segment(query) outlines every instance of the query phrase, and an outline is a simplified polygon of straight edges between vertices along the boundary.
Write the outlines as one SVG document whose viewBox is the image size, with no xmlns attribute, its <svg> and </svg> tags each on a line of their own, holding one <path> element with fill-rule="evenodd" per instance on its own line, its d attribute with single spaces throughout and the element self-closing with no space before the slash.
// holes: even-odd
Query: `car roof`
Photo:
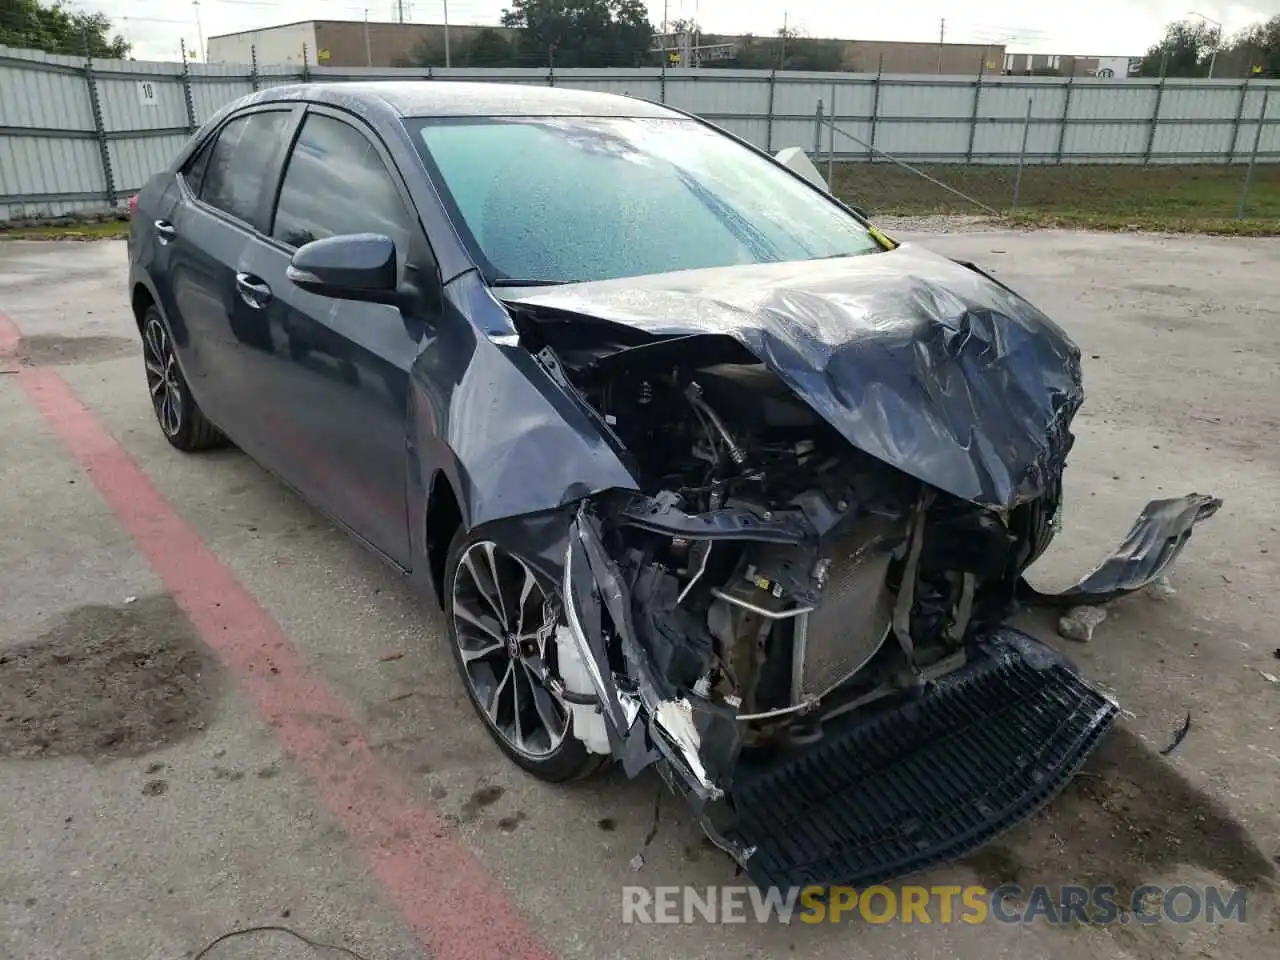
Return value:
<svg viewBox="0 0 1280 960">
<path fill-rule="evenodd" d="M 679 119 L 682 114 L 651 102 L 620 95 L 528 84 L 431 80 L 424 80 L 339 82 L 283 85 L 264 90 L 255 98 L 257 102 L 272 100 L 304 100 L 350 107 L 360 105 L 387 109 L 399 117 L 517 116 L 599 116 Z"/>
</svg>

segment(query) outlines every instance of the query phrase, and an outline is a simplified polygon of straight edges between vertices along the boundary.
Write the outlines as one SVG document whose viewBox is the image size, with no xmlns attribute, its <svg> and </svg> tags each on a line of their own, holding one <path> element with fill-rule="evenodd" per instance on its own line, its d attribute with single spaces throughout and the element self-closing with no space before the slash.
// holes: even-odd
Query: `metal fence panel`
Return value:
<svg viewBox="0 0 1280 960">
<path fill-rule="evenodd" d="M 1069 126 L 1063 141 L 1064 158 L 1075 162 L 1094 163 L 1114 162 L 1118 163 L 1143 161 L 1150 126 L 1145 123 L 1113 123 L 1104 125 L 1091 125 Z"/>
<path fill-rule="evenodd" d="M 984 84 L 978 119 L 993 118 L 1001 120 L 1017 119 L 1021 121 L 1026 113 L 1027 100 L 1032 100 L 1032 120 L 1046 120 L 1061 121 L 1066 103 L 1066 87 L 1060 84 L 1027 86 L 1006 84 L 998 82 L 989 82 Z"/>
<path fill-rule="evenodd" d="M 775 119 L 773 125 L 772 148 L 774 153 L 788 147 L 801 147 L 807 151 L 813 151 L 816 133 L 814 118 L 804 119 Z M 848 145 L 837 143 L 837 151 L 848 150 Z M 824 133 L 822 142 L 826 144 L 826 137 Z M 757 147 L 765 144 L 756 142 Z"/>
<path fill-rule="evenodd" d="M 0 128 L 13 127 L 92 131 L 93 123 L 85 80 L 80 70 L 84 61 L 62 57 L 54 58 L 0 46 Z"/>
<path fill-rule="evenodd" d="M 1077 79 L 1074 84 L 1071 118 L 1078 121 L 1109 121 L 1141 118 L 1147 120 L 1153 116 L 1156 103 L 1158 83 L 1142 80 L 1125 81 L 1124 85 L 1106 81 Z"/>
<path fill-rule="evenodd" d="M 907 76 L 895 76 L 883 79 L 879 112 L 883 117 L 966 119 L 971 116 L 975 88 L 977 84 L 977 77 L 960 79 L 952 77 L 942 78 L 946 83 L 931 82 L 927 79 Z"/>
<path fill-rule="evenodd" d="M 253 92 L 251 82 L 245 79 L 235 80 L 214 80 L 193 78 L 192 89 L 192 101 L 197 125 L 204 123 L 225 105 Z"/>
<path fill-rule="evenodd" d="M 7 136 L 0 152 L 0 220 L 42 216 L 57 216 L 80 209 L 99 209 L 105 206 L 105 180 L 96 143 L 88 138 L 71 139 L 42 136 Z"/>
<path fill-rule="evenodd" d="M 1266 100 L 1268 122 L 1264 126 L 1259 144 L 1260 157 L 1270 153 L 1274 156 L 1278 147 L 1270 136 L 1274 136 L 1280 121 L 1280 85 L 1272 86 L 1269 101 L 1263 84 L 1250 84 L 1243 101 L 1234 144 L 1235 160 L 1246 162 L 1252 150 L 1262 109 Z"/>
<path fill-rule="evenodd" d="M 969 143 L 969 124 L 966 119 L 947 122 L 905 121 L 883 124 L 877 136 L 876 148 L 885 152 L 909 161 L 932 160 L 939 162 L 963 162 Z"/>
<path fill-rule="evenodd" d="M 1226 159 L 1230 151 L 1235 123 L 1229 120 L 1186 124 L 1157 125 L 1152 142 L 1152 159 L 1164 162 L 1186 162 L 1188 158 L 1206 161 Z"/>
<path fill-rule="evenodd" d="M 104 125 L 107 132 L 185 128 L 188 122 L 181 72 L 156 74 L 152 80 L 138 74 L 120 78 L 102 70 L 96 75 Z M 99 65 L 95 63 L 95 71 L 101 70 Z"/>
<path fill-rule="evenodd" d="M 823 73 L 643 68 L 628 69 L 346 68 L 92 61 L 0 47 L 0 219 L 27 214 L 35 208 L 54 213 L 120 201 L 166 163 L 194 128 L 243 94 L 281 84 L 388 78 L 421 82 L 490 81 L 596 90 L 662 102 L 703 116 L 757 145 L 774 151 L 796 145 L 825 157 L 832 142 L 827 129 L 818 137 L 817 107 L 853 138 L 834 136 L 836 158 L 865 160 L 875 155 L 868 145 L 912 162 L 963 163 L 1014 163 L 1020 152 L 1028 98 L 1032 103 L 1026 150 L 1028 162 L 1095 163 L 1246 162 L 1257 144 L 1258 162 L 1280 162 L 1280 84 L 1274 81 L 1180 80 Z M 1265 89 L 1276 91 L 1261 129 L 1258 117 Z"/>
<path fill-rule="evenodd" d="M 153 174 L 167 167 L 189 138 L 185 133 L 172 135 L 113 141 L 108 144 L 115 184 L 123 197 L 138 191 Z"/>
<path fill-rule="evenodd" d="M 1239 100 L 1240 81 L 1212 81 L 1216 86 L 1185 86 L 1168 80 L 1162 100 L 1160 114 L 1161 120 L 1213 120 L 1233 117 Z"/>
</svg>

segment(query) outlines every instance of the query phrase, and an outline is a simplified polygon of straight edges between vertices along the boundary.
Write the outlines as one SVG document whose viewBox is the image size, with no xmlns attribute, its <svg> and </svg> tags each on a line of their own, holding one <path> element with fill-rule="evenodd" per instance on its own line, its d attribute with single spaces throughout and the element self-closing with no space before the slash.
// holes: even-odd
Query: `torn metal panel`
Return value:
<svg viewBox="0 0 1280 960">
<path fill-rule="evenodd" d="M 983 274 L 907 243 L 890 252 L 854 258 L 719 268 L 560 286 L 554 289 L 511 292 L 515 303 L 633 327 L 660 339 L 705 334 L 737 340 L 857 448 L 941 490 L 982 505 L 1006 509 L 1038 497 L 1057 476 L 1073 440 L 1068 427 L 1083 398 L 1078 348 L 1055 323 L 1024 299 Z"/>
<path fill-rule="evenodd" d="M 414 451 L 426 461 L 445 464 L 467 526 L 554 509 L 610 488 L 638 489 L 626 452 L 612 444 L 597 415 L 574 391 L 555 379 L 540 362 L 515 340 L 509 316 L 474 273 L 459 277 L 445 289 L 447 316 L 426 338 L 410 370 L 410 403 L 414 412 L 415 435 L 410 438 Z M 505 328 L 493 322 L 495 312 L 506 319 Z"/>
<path fill-rule="evenodd" d="M 578 597 L 598 598 L 616 633 L 629 678 L 635 685 L 639 712 L 647 718 L 650 743 L 656 752 L 635 753 L 634 760 L 654 761 L 660 753 L 681 773 L 689 792 L 704 802 L 719 799 L 725 792 L 720 784 L 730 779 L 740 745 L 733 708 L 678 690 L 671 677 L 656 666 L 651 651 L 639 642 L 633 609 L 633 598 L 620 569 L 604 548 L 602 527 L 583 502 L 571 530 L 571 543 L 581 546 L 580 551 L 571 545 L 566 565 L 566 589 Z M 604 677 L 608 663 L 602 635 L 586 639 L 596 659 L 601 688 L 607 691 L 611 684 Z M 599 620 L 584 622 L 576 618 L 576 630 L 603 630 Z M 621 708 L 616 692 L 607 694 L 610 715 Z M 620 731 L 625 729 L 615 716 L 614 724 Z M 636 739 L 628 734 L 619 740 Z"/>
<path fill-rule="evenodd" d="M 1059 593 L 1049 594 L 1039 591 L 1023 578 L 1020 584 L 1020 597 L 1030 603 L 1063 607 L 1101 604 L 1146 587 L 1168 571 L 1184 548 L 1196 523 L 1213 516 L 1222 505 L 1222 499 L 1194 493 L 1180 498 L 1150 501 L 1142 510 L 1121 545 L 1096 568 L 1075 585 Z"/>
</svg>

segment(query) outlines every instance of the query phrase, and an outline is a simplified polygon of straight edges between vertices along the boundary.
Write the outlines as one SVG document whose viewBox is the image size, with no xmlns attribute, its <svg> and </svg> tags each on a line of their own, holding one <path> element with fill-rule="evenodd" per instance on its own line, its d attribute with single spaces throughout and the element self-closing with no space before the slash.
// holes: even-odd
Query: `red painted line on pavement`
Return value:
<svg viewBox="0 0 1280 960">
<path fill-rule="evenodd" d="M 54 370 L 21 366 L 17 383 L 83 468 L 201 636 L 233 674 L 294 761 L 308 774 L 322 803 L 341 824 L 431 957 L 452 960 L 551 960 L 553 953 L 531 930 L 506 892 L 432 810 L 416 802 L 408 786 L 371 751 L 367 736 L 346 705 L 314 674 L 277 624 L 158 491 L 145 474 Z M 0 362 L 18 355 L 21 335 L 13 322 L 0 312 Z"/>
</svg>

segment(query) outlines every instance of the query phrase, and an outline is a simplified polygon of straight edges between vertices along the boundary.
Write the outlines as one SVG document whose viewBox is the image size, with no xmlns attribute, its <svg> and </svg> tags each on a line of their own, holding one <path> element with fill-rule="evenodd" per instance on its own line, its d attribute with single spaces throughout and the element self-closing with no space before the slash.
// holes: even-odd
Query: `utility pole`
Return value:
<svg viewBox="0 0 1280 960">
<path fill-rule="evenodd" d="M 405 22 L 404 5 L 404 0 L 397 0 L 397 21 L 402 24 Z"/>
<path fill-rule="evenodd" d="M 199 8 L 200 6 L 200 0 L 192 0 L 198 35 L 199 46 L 198 50 L 200 60 L 207 63 Z"/>
<path fill-rule="evenodd" d="M 368 10 L 366 7 L 364 10 L 364 37 L 366 52 L 366 66 L 372 66 L 371 49 L 369 29 Z"/>
<path fill-rule="evenodd" d="M 692 45 L 691 66 L 696 67 L 700 66 L 701 55 L 700 48 L 700 27 L 698 21 L 700 6 L 699 0 L 695 0 L 695 6 L 694 29 L 692 39 Z"/>
<path fill-rule="evenodd" d="M 451 67 L 450 48 L 450 36 L 448 10 L 448 0 L 443 0 L 444 32 L 444 47 L 446 63 L 446 68 Z"/>
<path fill-rule="evenodd" d="M 940 18 L 939 48 L 938 55 L 938 73 L 942 74 L 945 37 L 945 18 Z"/>
<path fill-rule="evenodd" d="M 1190 15 L 1197 17 L 1208 24 L 1214 24 L 1216 28 L 1213 34 L 1213 45 L 1208 72 L 1208 79 L 1213 79 L 1217 53 L 1221 42 L 1223 26 L 1221 22 L 1194 11 L 1190 11 Z"/>
<path fill-rule="evenodd" d="M 782 30 L 780 36 L 780 46 L 779 69 L 785 69 L 785 59 L 788 25 L 788 11 L 784 10 L 784 16 Z"/>
</svg>

